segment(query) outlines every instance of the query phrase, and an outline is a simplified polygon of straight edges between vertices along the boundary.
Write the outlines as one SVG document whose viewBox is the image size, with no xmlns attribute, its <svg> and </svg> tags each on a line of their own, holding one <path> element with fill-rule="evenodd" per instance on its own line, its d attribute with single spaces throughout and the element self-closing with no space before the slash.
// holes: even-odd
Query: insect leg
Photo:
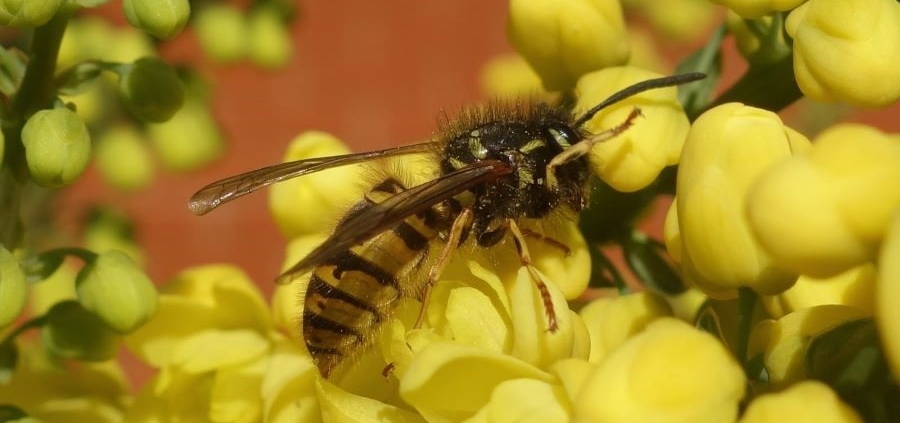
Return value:
<svg viewBox="0 0 900 423">
<path fill-rule="evenodd" d="M 555 173 L 555 168 L 565 163 L 583 156 L 589 152 L 595 144 L 608 140 L 620 134 L 629 128 L 637 117 L 641 115 L 640 109 L 635 107 L 628 116 L 624 122 L 610 129 L 590 136 L 581 141 L 576 143 L 567 149 L 553 157 L 546 167 L 546 179 L 548 188 L 555 191 L 558 187 L 558 182 Z"/>
<path fill-rule="evenodd" d="M 452 257 L 452 253 L 458 248 L 460 240 L 466 229 L 470 226 L 473 213 L 471 209 L 466 208 L 462 210 L 453 221 L 448 238 L 439 256 L 428 272 L 428 278 L 423 288 L 422 297 L 422 303 L 414 328 L 420 328 L 424 322 L 429 301 L 432 289 L 446 266 Z"/>
<path fill-rule="evenodd" d="M 550 246 L 558 249 L 562 251 L 567 257 L 571 255 L 571 249 L 567 245 L 562 242 L 558 240 L 527 228 L 520 228 L 523 235 L 544 243 Z"/>
<path fill-rule="evenodd" d="M 515 221 L 509 218 L 508 223 L 508 227 L 513 236 L 515 243 L 522 265 L 527 268 L 540 293 L 542 301 L 546 311 L 548 322 L 548 331 L 555 332 L 558 328 L 558 324 L 556 314 L 552 302 L 548 287 L 542 279 L 533 265 L 532 259 L 525 242 L 525 236 Z"/>
</svg>

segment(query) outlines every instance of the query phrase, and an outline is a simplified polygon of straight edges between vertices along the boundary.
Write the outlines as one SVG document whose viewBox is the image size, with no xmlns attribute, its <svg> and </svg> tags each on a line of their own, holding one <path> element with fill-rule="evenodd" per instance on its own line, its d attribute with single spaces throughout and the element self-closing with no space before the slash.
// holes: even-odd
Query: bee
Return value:
<svg viewBox="0 0 900 423">
<path fill-rule="evenodd" d="M 641 112 L 635 108 L 624 122 L 613 128 L 592 135 L 582 126 L 601 110 L 628 97 L 647 90 L 687 83 L 706 77 L 696 72 L 642 81 L 620 91 L 576 117 L 565 107 L 532 100 L 516 105 L 493 103 L 485 107 L 463 110 L 455 120 L 444 125 L 432 141 L 376 151 L 294 161 L 261 168 L 214 182 L 198 190 L 190 200 L 188 209 L 200 216 L 223 204 L 277 182 L 326 169 L 389 157 L 428 153 L 438 170 L 437 178 L 409 187 L 392 175 L 377 181 L 338 223 L 328 239 L 278 277 L 281 283 L 311 270 L 305 296 L 301 327 L 305 343 L 322 376 L 327 378 L 350 357 L 369 347 L 372 333 L 388 320 L 401 298 L 410 296 L 423 301 L 415 327 L 422 325 L 431 289 L 454 253 L 465 241 L 486 249 L 511 236 L 522 265 L 527 267 L 542 297 L 548 331 L 557 331 L 557 320 L 546 285 L 534 268 L 525 238 L 530 237 L 567 246 L 519 226 L 524 219 L 543 219 L 562 207 L 577 213 L 586 206 L 590 172 L 588 154 L 592 146 L 624 132 Z"/>
</svg>

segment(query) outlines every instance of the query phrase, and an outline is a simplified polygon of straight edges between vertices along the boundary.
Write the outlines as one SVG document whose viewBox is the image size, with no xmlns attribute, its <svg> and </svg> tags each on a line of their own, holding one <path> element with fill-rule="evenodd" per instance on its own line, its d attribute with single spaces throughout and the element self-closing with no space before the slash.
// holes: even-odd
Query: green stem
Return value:
<svg viewBox="0 0 900 423">
<path fill-rule="evenodd" d="M 776 112 L 781 110 L 798 100 L 803 96 L 795 80 L 792 55 L 788 54 L 779 59 L 765 64 L 752 67 L 733 85 L 706 108 L 707 110 L 722 104 L 732 102 L 739 102 L 752 106 Z"/>
<path fill-rule="evenodd" d="M 56 62 L 62 38 L 75 6 L 67 4 L 61 7 L 50 21 L 34 30 L 29 51 L 29 59 L 21 85 L 13 100 L 8 114 L 4 116 L 2 129 L 5 143 L 5 155 L 0 176 L 0 237 L 0 244 L 11 250 L 19 245 L 22 233 L 20 217 L 20 206 L 22 201 L 23 189 L 28 177 L 24 148 L 21 142 L 21 132 L 27 118 L 37 110 L 51 107 L 55 98 L 54 76 L 56 69 Z"/>
<path fill-rule="evenodd" d="M 34 328 L 38 328 L 46 324 L 46 318 L 45 314 L 40 316 L 34 317 L 26 321 L 17 327 L 4 338 L 0 344 L 9 344 L 13 342 L 15 338 L 27 331 Z"/>
</svg>

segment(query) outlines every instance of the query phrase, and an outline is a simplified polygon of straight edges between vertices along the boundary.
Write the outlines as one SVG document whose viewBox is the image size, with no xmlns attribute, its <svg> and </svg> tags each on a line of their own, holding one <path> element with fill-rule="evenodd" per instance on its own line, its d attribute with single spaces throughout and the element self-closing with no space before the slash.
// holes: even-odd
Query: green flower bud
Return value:
<svg viewBox="0 0 900 423">
<path fill-rule="evenodd" d="M 0 330 L 10 324 L 16 319 L 23 309 L 27 298 L 27 285 L 24 272 L 15 257 L 8 251 L 4 248 L 0 247 Z"/>
<path fill-rule="evenodd" d="M 124 0 L 123 5 L 125 14 L 129 22 L 135 27 L 147 32 L 160 39 L 169 39 L 178 34 L 185 25 L 190 15 L 190 6 L 188 0 Z"/>
<path fill-rule="evenodd" d="M 36 27 L 42 25 L 51 19 L 59 8 L 62 2 L 61 0 L 2 0 L 0 3 L 0 25 L 18 27 Z"/>
<path fill-rule="evenodd" d="M 253 61 L 260 66 L 268 68 L 275 68 L 283 66 L 290 60 L 292 49 L 290 35 L 282 21 L 278 12 L 271 8 L 260 8 L 252 13 L 249 20 L 249 53 Z"/>
<path fill-rule="evenodd" d="M 110 327 L 121 333 L 130 332 L 144 323 L 155 313 L 157 305 L 157 295 L 154 285 L 129 256 L 119 250 L 111 250 L 100 254 L 93 262 L 87 264 L 76 276 L 76 290 L 79 301 L 84 308 L 94 313 Z"/>
<path fill-rule="evenodd" d="M 46 315 L 46 324 L 42 327 L 41 335 L 44 346 L 52 353 L 61 357 L 89 361 L 104 361 L 110 359 L 116 355 L 118 337 L 98 316 L 82 307 L 78 302 L 70 300 L 58 303 L 51 308 Z"/>
<path fill-rule="evenodd" d="M 194 25 L 199 42 L 207 55 L 220 62 L 233 62 L 241 59 L 247 54 L 247 25 L 243 14 L 236 7 L 217 3 L 203 8 L 199 11 Z"/>
<path fill-rule="evenodd" d="M 22 142 L 25 148 L 26 161 L 32 180 L 44 187 L 61 187 L 74 181 L 84 172 L 91 157 L 91 142 L 88 130 L 79 117 L 71 110 L 63 108 L 38 111 L 28 119 L 21 133 Z"/>
<path fill-rule="evenodd" d="M 148 126 L 151 141 L 163 164 L 170 169 L 177 171 L 189 171 L 200 167 L 214 160 L 221 154 L 223 145 L 217 126 L 205 105 L 195 100 L 188 100 L 180 110 L 167 122 Z"/>
<path fill-rule="evenodd" d="M 124 65 L 119 68 L 119 89 L 126 105 L 135 116 L 144 121 L 155 123 L 164 122 L 170 119 L 181 107 L 184 101 L 184 90 L 181 82 L 174 70 L 169 64 L 155 57 L 145 57 L 137 60 L 132 64 Z"/>
<path fill-rule="evenodd" d="M 153 164 L 142 136 L 132 127 L 123 125 L 111 128 L 101 137 L 96 147 L 96 162 L 100 172 L 109 184 L 121 190 L 130 191 L 140 189 L 148 185 L 153 177 Z"/>
</svg>

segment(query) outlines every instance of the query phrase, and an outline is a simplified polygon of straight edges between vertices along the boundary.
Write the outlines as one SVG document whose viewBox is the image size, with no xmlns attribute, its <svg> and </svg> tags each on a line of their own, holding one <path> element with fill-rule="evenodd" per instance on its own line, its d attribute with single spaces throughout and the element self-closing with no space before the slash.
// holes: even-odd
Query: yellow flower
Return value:
<svg viewBox="0 0 900 423">
<path fill-rule="evenodd" d="M 292 50 L 291 35 L 282 18 L 274 7 L 263 7 L 255 7 L 248 20 L 249 44 L 248 53 L 253 61 L 258 65 L 268 68 L 277 68 L 286 65 L 291 58 Z"/>
<path fill-rule="evenodd" d="M 674 42 L 688 42 L 708 36 L 710 25 L 717 15 L 714 7 L 704 0 L 670 0 L 665 2 L 649 2 L 640 8 L 641 14 L 646 17 L 650 24 L 661 36 Z"/>
<path fill-rule="evenodd" d="M 174 171 L 187 171 L 199 168 L 217 158 L 223 152 L 223 143 L 217 126 L 206 105 L 199 100 L 188 97 L 180 109 L 167 122 L 147 125 L 148 131 L 152 144 L 164 166 Z"/>
<path fill-rule="evenodd" d="M 19 337 L 16 343 L 19 357 L 8 381 L 0 384 L 0 396 L 4 404 L 14 405 L 40 421 L 53 422 L 84 422 L 111 423 L 123 421 L 123 411 L 127 405 L 130 387 L 125 374 L 115 361 L 96 362 L 92 363 L 74 360 L 63 360 L 51 354 L 36 340 Z"/>
<path fill-rule="evenodd" d="M 862 423 L 863 421 L 851 407 L 843 403 L 827 384 L 816 381 L 803 381 L 779 393 L 763 395 L 751 401 L 745 413 L 738 423 L 768 423 L 785 422 L 808 423 Z"/>
<path fill-rule="evenodd" d="M 243 59 L 247 52 L 249 39 L 248 34 L 249 29 L 243 13 L 232 5 L 218 3 L 201 8 L 196 14 L 196 18 L 193 25 L 201 46 L 207 54 L 215 60 L 225 63 L 232 62 Z"/>
<path fill-rule="evenodd" d="M 806 352 L 812 338 L 844 323 L 861 318 L 866 317 L 866 313 L 854 307 L 839 305 L 821 305 L 799 310 L 776 320 L 764 320 L 756 324 L 751 333 L 747 357 L 752 357 L 762 353 L 771 386 L 775 389 L 787 386 L 803 379 L 806 374 Z"/>
<path fill-rule="evenodd" d="M 900 308 L 898 308 L 895 300 L 900 297 L 900 244 L 900 214 L 896 214 L 887 232 L 880 253 L 878 265 L 878 279 L 876 285 L 876 319 L 887 359 L 891 367 L 895 380 L 900 380 Z"/>
<path fill-rule="evenodd" d="M 618 297 L 602 298 L 594 301 L 585 306 L 579 313 L 587 326 L 591 341 L 590 362 L 597 363 L 601 361 L 629 338 L 644 330 L 646 326 L 658 318 L 672 315 L 670 307 L 662 298 L 650 292 L 645 291 Z"/>
<path fill-rule="evenodd" d="M 894 0 L 810 0 L 793 11 L 786 20 L 786 30 L 793 39 L 795 75 L 799 86 L 805 95 L 820 101 L 838 101 L 864 107 L 878 107 L 888 105 L 900 99 L 900 80 L 897 68 L 900 58 L 900 4 Z"/>
<path fill-rule="evenodd" d="M 808 147 L 808 141 L 801 135 L 787 128 L 774 113 L 736 103 L 729 103 L 707 111 L 696 120 L 689 133 L 682 154 L 677 183 L 677 198 L 673 206 L 677 208 L 678 232 L 682 244 L 677 248 L 686 278 L 712 297 L 721 298 L 734 297 L 736 288 L 749 287 L 761 293 L 776 294 L 785 290 L 794 282 L 796 276 L 779 268 L 756 242 L 744 215 L 745 195 L 755 180 L 769 167 Z M 674 237 L 676 232 L 669 230 L 668 237 Z"/>
<path fill-rule="evenodd" d="M 134 191 L 145 187 L 152 181 L 154 169 L 152 160 L 145 141 L 140 134 L 134 127 L 125 125 L 118 125 L 107 129 L 96 143 L 95 159 L 98 169 L 108 184 L 116 188 L 125 191 Z"/>
<path fill-rule="evenodd" d="M 360 182 L 362 178 L 361 167 L 357 165 L 350 165 L 325 170 L 301 177 L 281 182 L 272 186 L 269 195 L 269 209 L 279 228 L 286 237 L 293 238 L 300 235 L 321 232 L 334 227 L 342 213 L 347 210 L 352 203 L 362 198 L 362 192 Z M 349 150 L 342 142 L 333 136 L 323 132 L 311 131 L 300 134 L 292 140 L 285 153 L 284 162 L 337 155 L 348 154 Z"/>
<path fill-rule="evenodd" d="M 607 141 L 596 144 L 592 149 L 590 159 L 594 172 L 615 189 L 624 192 L 632 192 L 645 187 L 654 181 L 663 168 L 677 163 L 689 128 L 689 122 L 677 99 L 677 87 L 652 90 L 633 96 L 619 102 L 613 107 L 599 112 L 583 126 L 590 132 L 598 133 L 621 124 L 635 107 L 639 107 L 643 116 L 637 119 L 632 127 L 623 133 Z M 662 76 L 639 68 L 627 66 L 605 69 L 585 75 L 579 79 L 575 91 L 577 99 L 575 110 L 586 111 L 620 89 L 637 82 Z"/>
<path fill-rule="evenodd" d="M 770 169 L 761 176 L 748 195 L 747 212 L 749 222 L 760 243 L 778 265 L 814 277 L 829 277 L 873 260 L 892 214 L 900 207 L 900 192 L 894 186 L 900 178 L 900 139 L 863 125 L 841 124 L 830 128 L 817 137 L 812 149 Z"/>
<path fill-rule="evenodd" d="M 746 19 L 756 19 L 773 12 L 782 11 L 787 11 L 796 8 L 807 0 L 710 0 L 710 1 L 724 6 Z"/>
<path fill-rule="evenodd" d="M 621 6 L 617 0 L 576 0 L 563 2 L 552 0 L 511 0 L 509 8 L 509 18 L 507 24 L 508 37 L 515 48 L 541 77 L 545 88 L 549 91 L 564 91 L 572 88 L 580 76 L 586 73 L 606 67 L 621 65 L 627 62 L 630 51 Z"/>
<path fill-rule="evenodd" d="M 733 422 L 737 415 L 739 403 L 744 394 L 745 379 L 743 370 L 718 340 L 682 321 L 664 317 L 653 322 L 642 332 L 629 339 L 601 362 L 585 381 L 574 407 L 575 413 L 573 421 L 577 423 L 602 422 L 610 423 L 625 422 L 710 422 Z"/>
<path fill-rule="evenodd" d="M 500 97 L 517 98 L 522 96 L 535 95 L 543 92 L 540 78 L 522 57 L 513 53 L 493 57 L 484 65 L 480 73 L 480 83 L 483 92 L 493 97 Z"/>
<path fill-rule="evenodd" d="M 831 304 L 845 305 L 855 307 L 870 315 L 874 315 L 875 289 L 876 270 L 872 264 L 866 264 L 849 270 L 831 278 L 820 279 L 801 275 L 791 288 L 775 296 L 762 296 L 760 299 L 769 315 L 775 318 L 779 318 L 794 311 L 818 305 Z"/>
</svg>

